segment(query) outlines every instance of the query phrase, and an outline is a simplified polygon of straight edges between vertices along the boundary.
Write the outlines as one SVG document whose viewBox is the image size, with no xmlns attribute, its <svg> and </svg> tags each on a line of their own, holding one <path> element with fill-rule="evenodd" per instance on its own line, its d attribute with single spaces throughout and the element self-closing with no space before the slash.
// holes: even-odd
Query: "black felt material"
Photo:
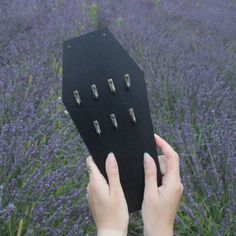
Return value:
<svg viewBox="0 0 236 236">
<path fill-rule="evenodd" d="M 144 74 L 133 60 L 122 47 L 106 27 L 97 31 L 75 38 L 65 41 L 63 47 L 63 81 L 62 96 L 63 102 L 69 113 L 95 162 L 102 173 L 107 180 L 105 169 L 105 160 L 109 152 L 114 152 L 118 163 L 121 183 L 123 188 L 128 205 L 129 212 L 140 210 L 143 198 L 144 182 L 143 153 L 148 152 L 155 160 L 158 170 L 158 184 L 161 185 L 161 179 L 156 147 L 153 134 L 154 134 L 150 113 L 145 82 L 144 78 Z M 107 81 L 110 77 L 113 79 L 116 90 L 116 94 L 112 94 Z M 131 81 L 131 89 L 127 90 L 125 85 L 124 74 L 128 73 Z M 136 116 L 136 124 L 132 123 L 129 115 L 128 108 L 133 108 Z M 110 118 L 111 113 L 115 114 L 118 124 L 118 129 L 113 128 Z M 78 90 L 81 98 L 81 106 L 77 104 L 73 94 L 73 90 Z M 99 96 L 97 101 L 93 96 L 91 85 L 96 84 Z M 101 130 L 101 135 L 96 134 L 93 121 L 98 120 Z"/>
</svg>

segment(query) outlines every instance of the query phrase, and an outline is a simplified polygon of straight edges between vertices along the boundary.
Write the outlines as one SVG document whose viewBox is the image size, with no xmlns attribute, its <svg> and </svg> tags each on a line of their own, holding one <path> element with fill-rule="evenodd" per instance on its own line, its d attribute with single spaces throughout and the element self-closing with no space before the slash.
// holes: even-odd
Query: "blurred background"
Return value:
<svg viewBox="0 0 236 236">
<path fill-rule="evenodd" d="M 92 31 L 102 27 L 108 27 L 145 73 L 149 102 L 155 131 L 168 141 L 180 155 L 182 180 L 185 190 L 175 223 L 175 235 L 236 235 L 236 74 L 236 2 L 232 0 L 184 0 L 180 1 L 170 0 L 44 0 L 1 0 L 0 5 L 0 193 L 0 235 L 68 235 L 95 235 L 95 226 L 87 205 L 86 190 L 88 179 L 85 166 L 85 159 L 89 153 L 63 105 L 61 99 L 62 71 L 62 45 L 63 41 Z M 142 235 L 142 222 L 140 212 L 136 212 L 130 216 L 129 235 Z"/>
</svg>

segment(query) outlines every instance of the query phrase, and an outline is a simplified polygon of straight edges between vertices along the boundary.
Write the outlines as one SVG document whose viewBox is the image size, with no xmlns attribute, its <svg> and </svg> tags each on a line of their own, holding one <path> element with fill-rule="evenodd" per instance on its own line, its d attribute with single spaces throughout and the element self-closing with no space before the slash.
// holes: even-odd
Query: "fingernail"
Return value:
<svg viewBox="0 0 236 236">
<path fill-rule="evenodd" d="M 162 139 L 159 135 L 155 134 L 154 135 L 155 137 L 161 139 Z"/>
<path fill-rule="evenodd" d="M 86 163 L 87 171 L 90 175 L 91 172 L 91 168 L 90 163 L 89 163 L 92 157 L 90 156 L 89 155 L 86 159 Z"/>
<path fill-rule="evenodd" d="M 92 170 L 90 165 L 87 165 L 87 170 L 89 174 L 91 174 Z"/>
<path fill-rule="evenodd" d="M 114 153 L 113 154 L 112 152 L 108 154 L 107 160 L 109 165 L 112 166 L 116 166 L 117 163 L 115 158 Z"/>
<path fill-rule="evenodd" d="M 152 165 L 152 161 L 151 158 L 152 158 L 146 151 L 144 154 L 144 164 L 146 168 L 147 166 L 147 168 L 151 166 Z"/>
<path fill-rule="evenodd" d="M 90 159 L 90 157 L 89 155 L 86 159 L 86 163 L 85 161 L 86 165 L 87 166 Z"/>
</svg>

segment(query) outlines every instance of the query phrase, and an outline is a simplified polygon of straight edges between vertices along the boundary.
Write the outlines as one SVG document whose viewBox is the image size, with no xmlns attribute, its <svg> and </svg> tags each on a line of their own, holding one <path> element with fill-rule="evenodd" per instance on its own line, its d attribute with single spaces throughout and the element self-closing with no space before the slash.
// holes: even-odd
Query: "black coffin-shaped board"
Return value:
<svg viewBox="0 0 236 236">
<path fill-rule="evenodd" d="M 143 198 L 144 182 L 143 152 L 148 152 L 154 159 L 158 169 L 158 185 L 161 185 L 161 179 L 153 128 L 150 113 L 145 82 L 144 78 L 144 74 L 133 60 L 122 47 L 107 28 L 104 28 L 99 30 L 65 41 L 63 47 L 63 79 L 62 98 L 63 102 L 94 160 L 104 177 L 108 180 L 105 170 L 105 161 L 109 151 L 114 153 L 118 163 L 121 182 L 128 206 L 129 212 L 140 210 Z"/>
</svg>

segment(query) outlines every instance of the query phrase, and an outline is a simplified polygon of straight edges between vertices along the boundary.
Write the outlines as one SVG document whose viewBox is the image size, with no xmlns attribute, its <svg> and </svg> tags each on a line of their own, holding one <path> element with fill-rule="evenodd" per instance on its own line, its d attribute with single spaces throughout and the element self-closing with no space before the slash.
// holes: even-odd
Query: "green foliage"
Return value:
<svg viewBox="0 0 236 236">
<path fill-rule="evenodd" d="M 88 12 L 88 16 L 91 18 L 93 26 L 95 29 L 98 27 L 98 22 L 97 9 L 97 5 L 98 4 L 94 3 L 90 5 Z"/>
<path fill-rule="evenodd" d="M 159 7 L 161 3 L 161 0 L 155 0 L 155 3 L 157 7 Z"/>
<path fill-rule="evenodd" d="M 77 185 L 78 184 L 74 183 L 68 182 L 70 183 L 67 183 L 61 186 L 56 190 L 55 195 L 57 197 L 61 196 L 66 194 L 75 188 Z"/>
</svg>

